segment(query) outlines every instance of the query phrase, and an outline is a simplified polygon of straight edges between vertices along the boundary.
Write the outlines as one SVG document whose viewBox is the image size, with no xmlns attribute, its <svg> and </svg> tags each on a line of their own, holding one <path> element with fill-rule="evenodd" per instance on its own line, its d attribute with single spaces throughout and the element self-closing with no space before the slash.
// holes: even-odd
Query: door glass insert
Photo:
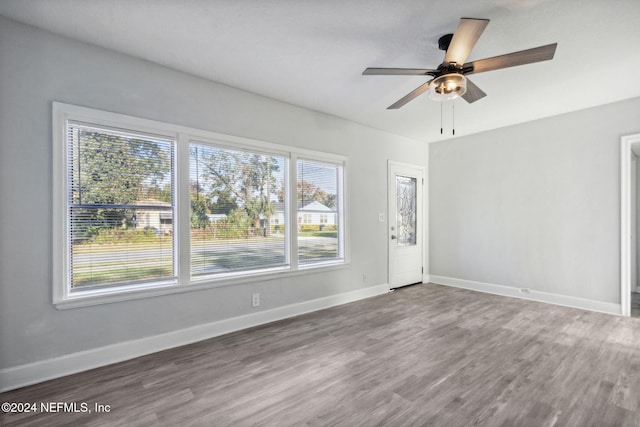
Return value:
<svg viewBox="0 0 640 427">
<path fill-rule="evenodd" d="M 396 198 L 397 210 L 396 215 L 397 237 L 397 246 L 412 246 L 416 245 L 416 193 L 417 182 L 416 178 L 396 175 Z"/>
</svg>

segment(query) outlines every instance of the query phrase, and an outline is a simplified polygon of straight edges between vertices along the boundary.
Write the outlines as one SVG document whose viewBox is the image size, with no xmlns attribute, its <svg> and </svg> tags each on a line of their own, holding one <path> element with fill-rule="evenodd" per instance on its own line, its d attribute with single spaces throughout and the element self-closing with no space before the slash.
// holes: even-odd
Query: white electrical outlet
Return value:
<svg viewBox="0 0 640 427">
<path fill-rule="evenodd" d="M 260 293 L 253 293 L 252 296 L 252 307 L 256 307 L 260 306 Z"/>
<path fill-rule="evenodd" d="M 530 289 L 528 288 L 521 288 L 520 291 L 521 294 L 530 294 Z"/>
<path fill-rule="evenodd" d="M 385 215 L 384 213 L 380 213 L 379 212 L 378 217 L 379 222 L 384 222 L 385 220 Z"/>
</svg>

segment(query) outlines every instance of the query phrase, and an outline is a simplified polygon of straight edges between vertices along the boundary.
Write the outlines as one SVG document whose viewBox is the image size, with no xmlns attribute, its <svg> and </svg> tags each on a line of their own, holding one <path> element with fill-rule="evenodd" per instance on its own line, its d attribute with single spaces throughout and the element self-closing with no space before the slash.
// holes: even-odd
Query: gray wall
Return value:
<svg viewBox="0 0 640 427">
<path fill-rule="evenodd" d="M 50 34 L 0 17 L 0 254 L 0 369 L 16 366 L 120 342 L 142 338 L 253 312 L 250 306 L 250 294 L 257 291 L 262 293 L 262 310 L 366 287 L 387 283 L 386 224 L 378 222 L 378 212 L 386 212 L 386 178 L 387 158 L 426 166 L 427 148 L 425 144 L 368 128 L 357 124 L 262 97 L 191 76 L 147 62 Z M 51 104 L 53 100 L 233 135 L 349 156 L 347 175 L 352 264 L 344 269 L 270 281 L 59 311 L 52 304 L 52 189 Z"/>
<path fill-rule="evenodd" d="M 430 274 L 459 279 L 516 287 L 612 303 L 620 303 L 620 136 L 640 132 L 640 98 L 429 145 L 430 202 Z"/>
</svg>

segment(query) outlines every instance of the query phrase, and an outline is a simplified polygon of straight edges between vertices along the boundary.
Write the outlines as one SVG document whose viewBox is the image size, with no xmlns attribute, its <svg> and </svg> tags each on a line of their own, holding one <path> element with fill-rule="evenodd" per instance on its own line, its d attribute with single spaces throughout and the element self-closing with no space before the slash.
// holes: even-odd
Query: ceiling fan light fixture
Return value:
<svg viewBox="0 0 640 427">
<path fill-rule="evenodd" d="M 465 94 L 467 89 L 467 80 L 464 75 L 456 73 L 451 73 L 440 76 L 434 79 L 431 84 L 429 90 L 429 97 L 433 100 L 439 101 L 452 100 Z"/>
</svg>

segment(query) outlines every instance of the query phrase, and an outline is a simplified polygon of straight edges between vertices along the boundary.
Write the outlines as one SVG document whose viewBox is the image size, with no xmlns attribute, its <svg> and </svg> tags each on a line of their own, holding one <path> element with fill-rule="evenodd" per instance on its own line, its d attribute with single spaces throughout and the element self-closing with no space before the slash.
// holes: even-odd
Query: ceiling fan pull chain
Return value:
<svg viewBox="0 0 640 427">
<path fill-rule="evenodd" d="M 452 135 L 455 135 L 455 99 L 453 103 L 452 101 Z"/>
<path fill-rule="evenodd" d="M 441 126 L 440 130 L 441 132 L 441 136 L 443 133 L 443 103 L 441 99 L 440 103 L 441 121 Z"/>
</svg>

